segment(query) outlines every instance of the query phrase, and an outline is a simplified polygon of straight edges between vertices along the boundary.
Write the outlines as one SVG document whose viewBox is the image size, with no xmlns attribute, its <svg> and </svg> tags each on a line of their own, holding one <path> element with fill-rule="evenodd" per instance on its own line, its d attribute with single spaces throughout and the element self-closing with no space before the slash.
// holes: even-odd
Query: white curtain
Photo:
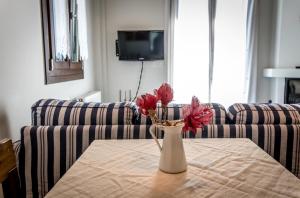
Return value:
<svg viewBox="0 0 300 198">
<path fill-rule="evenodd" d="M 246 82 L 245 77 L 247 73 L 245 65 L 246 59 L 246 35 L 247 13 L 248 0 L 232 0 L 228 1 L 214 0 L 179 0 L 178 7 L 178 17 L 175 21 L 174 34 L 173 85 L 175 92 L 174 97 L 176 102 L 189 102 L 192 95 L 198 96 L 202 102 L 217 102 L 227 106 L 237 102 L 247 102 L 246 92 Z"/>
<path fill-rule="evenodd" d="M 208 4 L 208 0 L 179 0 L 178 7 L 178 16 L 175 21 L 174 36 L 174 47 L 173 80 L 174 96 L 175 102 L 182 103 L 189 103 L 193 95 L 197 95 L 202 102 L 208 102 L 209 98 L 209 57 L 209 27 Z"/>
<path fill-rule="evenodd" d="M 69 33 L 69 19 L 68 1 L 66 0 L 53 0 L 53 11 L 54 21 L 55 41 L 55 53 L 56 61 L 63 61 L 68 57 L 70 57 L 69 52 L 69 39 L 68 41 Z"/>
<path fill-rule="evenodd" d="M 248 0 L 238 0 L 222 1 L 217 1 L 216 9 L 214 37 L 214 52 L 213 75 L 211 90 L 211 102 L 217 102 L 222 104 L 227 107 L 234 103 L 242 103 L 247 102 L 245 94 L 245 73 L 246 51 L 246 32 L 247 10 L 247 6 Z"/>
<path fill-rule="evenodd" d="M 215 43 L 214 45 L 215 37 L 215 24 L 216 10 L 216 6 L 217 0 L 209 0 L 208 3 L 209 24 L 209 102 L 211 102 L 211 100 L 212 92 L 211 94 L 212 88 L 214 63 L 214 51 Z"/>
<path fill-rule="evenodd" d="M 168 70 L 167 73 L 167 77 L 168 81 L 172 86 L 173 84 L 173 70 L 174 50 L 174 29 L 175 21 L 178 17 L 178 1 L 180 0 L 167 0 L 166 3 L 166 20 L 167 18 L 165 26 L 166 26 L 167 31 L 166 42 L 167 49 L 166 52 L 166 62 Z"/>
<path fill-rule="evenodd" d="M 88 53 L 87 34 L 87 21 L 86 4 L 86 0 L 77 0 L 78 8 L 78 37 L 79 41 L 80 57 L 83 60 L 87 60 L 88 58 Z"/>
<path fill-rule="evenodd" d="M 258 45 L 258 21 L 259 17 L 258 6 L 258 0 L 248 0 L 247 18 L 246 35 L 246 74 L 245 79 L 246 81 L 245 86 L 247 102 L 251 103 L 256 102 L 257 77 L 257 67 Z"/>
</svg>

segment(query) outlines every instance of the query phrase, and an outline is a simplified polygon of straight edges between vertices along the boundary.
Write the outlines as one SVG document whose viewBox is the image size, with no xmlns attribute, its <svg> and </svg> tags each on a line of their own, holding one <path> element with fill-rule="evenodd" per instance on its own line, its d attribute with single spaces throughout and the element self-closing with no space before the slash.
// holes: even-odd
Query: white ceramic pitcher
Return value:
<svg viewBox="0 0 300 198">
<path fill-rule="evenodd" d="M 160 126 L 156 125 L 157 126 L 161 129 L 164 130 L 164 134 L 163 145 L 161 146 L 155 134 L 155 124 L 150 127 L 150 132 L 152 136 L 156 142 L 161 152 L 159 167 L 160 170 L 167 173 L 178 173 L 183 172 L 187 170 L 187 166 L 185 154 L 182 139 L 182 126 Z"/>
</svg>

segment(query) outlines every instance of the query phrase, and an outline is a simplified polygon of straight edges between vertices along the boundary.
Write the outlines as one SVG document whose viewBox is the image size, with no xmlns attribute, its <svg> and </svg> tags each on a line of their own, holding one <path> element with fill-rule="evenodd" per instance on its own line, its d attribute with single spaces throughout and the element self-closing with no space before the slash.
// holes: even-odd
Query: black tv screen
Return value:
<svg viewBox="0 0 300 198">
<path fill-rule="evenodd" d="M 118 40 L 119 56 L 119 60 L 163 60 L 164 58 L 164 32 L 162 31 L 156 30 L 154 31 L 118 31 Z"/>
</svg>

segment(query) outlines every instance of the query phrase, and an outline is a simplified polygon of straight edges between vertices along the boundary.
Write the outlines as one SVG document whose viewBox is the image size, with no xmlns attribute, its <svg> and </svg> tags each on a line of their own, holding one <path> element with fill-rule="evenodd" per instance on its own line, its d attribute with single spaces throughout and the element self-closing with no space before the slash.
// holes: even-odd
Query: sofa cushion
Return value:
<svg viewBox="0 0 300 198">
<path fill-rule="evenodd" d="M 132 124 L 132 119 L 133 121 L 137 111 L 134 103 L 127 102 L 115 103 L 87 103 L 75 101 L 71 101 L 51 99 L 42 99 L 35 103 L 32 107 L 32 125 L 35 126 L 46 125 L 50 126 L 63 125 L 103 125 L 101 124 L 110 125 L 117 125 Z"/>
<path fill-rule="evenodd" d="M 226 122 L 226 110 L 222 105 L 215 103 L 205 103 L 204 105 L 207 107 L 211 108 L 213 112 L 213 119 L 212 119 L 210 124 L 225 124 Z M 183 115 L 182 108 L 184 105 L 185 104 L 174 104 L 172 103 L 167 106 L 167 113 L 166 118 L 169 120 L 174 120 L 183 119 Z M 150 124 L 152 123 L 150 118 L 142 115 L 139 115 L 137 119 L 137 120 L 134 121 L 134 124 Z M 156 111 L 159 119 L 163 119 L 163 113 L 162 108 L 159 104 Z"/>
<path fill-rule="evenodd" d="M 300 124 L 300 104 L 290 104 L 292 105 L 286 104 L 244 104 L 238 103 L 229 107 L 228 112 L 228 118 L 231 123 L 242 124 Z"/>
</svg>

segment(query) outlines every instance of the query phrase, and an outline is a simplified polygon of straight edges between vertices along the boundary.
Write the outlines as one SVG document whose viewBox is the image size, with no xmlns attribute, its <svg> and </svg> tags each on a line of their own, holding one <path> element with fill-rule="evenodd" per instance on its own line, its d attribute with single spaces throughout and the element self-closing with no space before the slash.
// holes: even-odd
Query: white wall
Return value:
<svg viewBox="0 0 300 198">
<path fill-rule="evenodd" d="M 300 0 L 276 0 L 277 5 L 276 14 L 276 36 L 274 40 L 274 67 L 292 67 L 300 65 L 300 12 Z M 277 79 L 272 79 L 272 86 L 271 93 L 273 101 L 283 103 L 284 101 L 284 87 L 285 81 L 281 78 Z"/>
<path fill-rule="evenodd" d="M 300 0 L 276 0 L 277 4 L 276 15 L 277 15 L 276 22 L 276 36 L 274 42 L 274 67 L 292 67 L 300 65 L 300 54 L 299 56 L 300 48 L 300 8 Z M 284 86 L 285 82 L 283 78 L 278 78 L 276 79 L 272 79 L 272 88 L 271 86 L 272 93 L 272 97 L 275 102 L 284 102 Z"/>
<path fill-rule="evenodd" d="M 95 7 L 101 11 L 102 11 L 102 15 L 98 13 L 100 18 L 96 25 L 100 24 L 101 33 L 98 36 L 94 37 L 95 41 L 102 39 L 103 43 L 98 52 L 103 54 L 99 55 L 104 59 L 97 65 L 102 68 L 98 69 L 98 89 L 105 89 L 103 101 L 118 101 L 119 90 L 132 90 L 132 94 L 133 96 L 137 88 L 141 66 L 141 62 L 131 61 L 119 61 L 115 54 L 115 41 L 117 38 L 117 30 L 165 30 L 165 0 L 105 0 L 101 2 L 96 2 Z M 166 68 L 164 61 L 148 61 L 144 63 L 144 70 L 140 93 L 151 91 L 167 79 Z"/>
<path fill-rule="evenodd" d="M 279 26 L 277 30 L 279 35 L 277 46 L 278 50 L 276 62 L 276 66 L 281 67 L 289 67 L 297 65 L 300 65 L 300 55 L 299 57 L 300 45 L 300 1 L 298 0 L 279 0 L 280 12 L 278 13 L 280 17 Z"/>
<path fill-rule="evenodd" d="M 50 85 L 44 85 L 44 74 L 43 51 L 40 0 L 24 0 L 20 1 L 6 0 L 0 0 L 0 79 L 0 139 L 6 137 L 10 137 L 16 140 L 20 138 L 19 133 L 21 127 L 25 125 L 29 125 L 31 121 L 30 108 L 34 102 L 41 98 L 71 98 L 82 94 L 90 90 L 94 89 L 93 55 L 91 46 L 92 42 L 89 39 L 89 47 L 90 57 L 85 66 L 85 76 L 84 80 L 80 80 Z M 88 2 L 87 6 L 90 11 L 92 5 Z M 88 12 L 88 18 L 91 18 L 91 12 Z M 88 25 L 90 30 L 91 25 L 90 21 Z M 89 36 L 92 31 L 88 31 Z"/>
</svg>

